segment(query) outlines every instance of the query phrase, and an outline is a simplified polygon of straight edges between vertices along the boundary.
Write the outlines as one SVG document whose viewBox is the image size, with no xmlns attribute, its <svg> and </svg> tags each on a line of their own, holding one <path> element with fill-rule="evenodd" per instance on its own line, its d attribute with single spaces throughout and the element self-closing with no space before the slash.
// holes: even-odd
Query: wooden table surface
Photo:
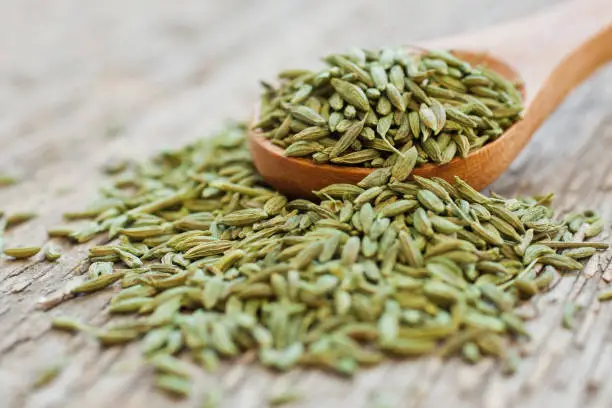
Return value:
<svg viewBox="0 0 612 408">
<path fill-rule="evenodd" d="M 46 240 L 45 228 L 61 223 L 61 212 L 83 208 L 101 183 L 100 166 L 111 156 L 144 158 L 163 148 L 177 147 L 206 134 L 228 118 L 245 118 L 258 94 L 258 79 L 271 78 L 280 68 L 316 66 L 319 56 L 354 45 L 365 47 L 406 43 L 492 24 L 555 4 L 555 0 L 521 2 L 478 0 L 382 1 L 276 0 L 187 0 L 172 2 L 160 0 L 4 0 L 0 2 L 0 172 L 18 172 L 23 182 L 0 190 L 0 208 L 7 211 L 32 210 L 39 212 L 38 219 L 12 229 L 6 236 L 6 245 L 41 244 Z M 471 367 L 455 360 L 443 364 L 433 359 L 391 363 L 362 372 L 350 381 L 314 371 L 298 370 L 279 376 L 255 366 L 225 365 L 217 375 L 200 373 L 192 400 L 175 402 L 151 389 L 151 372 L 140 364 L 138 347 L 100 349 L 90 338 L 49 331 L 50 315 L 73 315 L 98 324 L 109 318 L 103 310 L 110 296 L 107 291 L 66 303 L 47 313 L 35 310 L 36 299 L 61 287 L 87 252 L 86 246 L 66 248 L 60 263 L 0 261 L 0 407 L 199 407 L 205 390 L 224 388 L 223 407 L 265 407 L 268 395 L 289 386 L 307 395 L 297 407 L 375 407 L 377 398 L 392 407 L 422 406 L 435 407 L 612 407 L 612 303 L 599 303 L 594 294 L 612 274 L 610 250 L 591 260 L 582 274 L 563 278 L 552 291 L 537 298 L 534 311 L 539 316 L 528 324 L 533 334 L 531 354 L 513 378 L 503 378 L 492 360 Z M 505 194 L 557 193 L 557 210 L 594 208 L 605 217 L 608 232 L 612 219 L 612 67 L 607 66 L 571 94 L 506 173 L 491 188 Z M 31 392 L 29 386 L 39 370 L 64 357 L 69 363 L 51 385 Z M 563 300 L 572 299 L 583 306 L 573 331 L 560 327 Z"/>
</svg>

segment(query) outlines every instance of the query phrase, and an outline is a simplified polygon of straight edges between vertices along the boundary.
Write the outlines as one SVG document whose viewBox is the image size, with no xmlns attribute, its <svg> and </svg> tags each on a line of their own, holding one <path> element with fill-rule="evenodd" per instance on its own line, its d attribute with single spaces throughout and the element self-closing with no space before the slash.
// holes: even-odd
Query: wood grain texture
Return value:
<svg viewBox="0 0 612 408">
<path fill-rule="evenodd" d="M 8 245 L 41 244 L 45 239 L 45 228 L 61 223 L 61 212 L 83 208 L 100 184 L 99 167 L 111 156 L 147 157 L 160 149 L 181 145 L 204 135 L 227 118 L 247 118 L 259 92 L 257 79 L 272 78 L 277 69 L 316 65 L 318 56 L 353 45 L 370 46 L 411 43 L 520 16 L 558 2 L 551 0 L 527 2 L 492 2 L 485 0 L 384 1 L 344 0 L 248 1 L 244 0 L 167 2 L 160 0 L 55 0 L 3 0 L 0 9 L 0 171 L 17 170 L 24 180 L 18 185 L 0 190 L 0 207 L 8 211 L 35 209 L 40 218 L 11 230 L 6 239 Z M 352 382 L 310 370 L 298 370 L 280 376 L 247 364 L 225 364 L 218 375 L 199 373 L 193 399 L 174 402 L 150 389 L 150 372 L 141 365 L 137 345 L 103 350 L 85 336 L 73 336 L 49 331 L 49 315 L 73 315 L 95 324 L 109 319 L 104 310 L 111 293 L 105 292 L 68 302 L 46 314 L 35 310 L 36 299 L 60 288 L 75 272 L 88 247 L 65 248 L 60 263 L 0 261 L 0 407 L 200 407 L 204 391 L 224 387 L 224 407 L 265 407 L 267 395 L 290 385 L 309 396 L 295 407 L 372 407 L 376 390 L 394 406 L 513 407 L 612 407 L 612 383 L 608 380 L 612 357 L 612 303 L 597 303 L 595 294 L 612 276 L 611 251 L 592 259 L 583 273 L 559 280 L 554 290 L 538 298 L 533 311 L 539 316 L 528 324 L 533 334 L 529 357 L 515 377 L 504 379 L 492 361 L 469 368 L 456 360 L 444 365 L 433 359 L 391 363 L 360 373 Z M 602 212 L 609 235 L 612 209 L 612 69 L 606 67 L 571 94 L 491 189 L 502 194 L 533 194 L 556 191 L 558 211 L 592 208 Z M 37 372 L 59 358 L 68 358 L 67 365 L 55 382 L 37 392 L 28 389 Z M 560 328 L 563 301 L 569 298 L 582 305 L 573 332 Z"/>
</svg>

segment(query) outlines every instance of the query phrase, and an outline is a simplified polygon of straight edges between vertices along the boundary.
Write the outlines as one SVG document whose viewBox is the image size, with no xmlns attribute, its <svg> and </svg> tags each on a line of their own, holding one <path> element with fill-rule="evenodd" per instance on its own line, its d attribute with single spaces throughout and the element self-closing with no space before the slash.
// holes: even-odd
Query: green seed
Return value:
<svg viewBox="0 0 612 408">
<path fill-rule="evenodd" d="M 57 260 L 61 257 L 61 254 L 56 246 L 50 244 L 46 246 L 44 253 L 44 255 L 47 261 L 52 262 L 56 261 Z"/>
<path fill-rule="evenodd" d="M 191 385 L 190 381 L 182 377 L 173 375 L 166 374 L 156 375 L 155 385 L 158 389 L 176 396 L 184 397 L 188 397 L 191 393 Z"/>
<path fill-rule="evenodd" d="M 38 216 L 33 212 L 19 212 L 17 213 L 13 213 L 6 216 L 6 229 L 26 222 Z"/>
<path fill-rule="evenodd" d="M 8 256 L 12 257 L 16 259 L 24 259 L 32 257 L 40 252 L 41 248 L 36 246 L 29 247 L 9 248 L 4 248 L 4 254 Z"/>
<path fill-rule="evenodd" d="M 37 389 L 43 387 L 47 385 L 53 381 L 58 377 L 65 366 L 66 363 L 64 361 L 60 361 L 52 364 L 46 367 L 38 373 L 36 378 L 32 384 L 32 388 Z"/>
<path fill-rule="evenodd" d="M 331 84 L 336 91 L 345 101 L 359 109 L 363 111 L 368 111 L 370 108 L 369 102 L 365 94 L 362 89 L 357 86 L 346 81 L 335 78 L 331 80 Z"/>
<path fill-rule="evenodd" d="M 612 290 L 607 290 L 609 291 L 604 291 L 599 293 L 598 296 L 598 300 L 601 301 L 607 301 L 612 300 Z"/>
</svg>

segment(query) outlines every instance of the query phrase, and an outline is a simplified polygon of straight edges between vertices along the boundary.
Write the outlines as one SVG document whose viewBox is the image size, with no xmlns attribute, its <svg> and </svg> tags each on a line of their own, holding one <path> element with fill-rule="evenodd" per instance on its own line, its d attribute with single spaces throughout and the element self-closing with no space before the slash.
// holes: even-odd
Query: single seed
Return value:
<svg viewBox="0 0 612 408">
<path fill-rule="evenodd" d="M 17 259 L 24 259 L 32 257 L 40 252 L 41 248 L 37 246 L 32 246 L 30 247 L 8 248 L 4 248 L 4 254 L 10 257 Z"/>
</svg>

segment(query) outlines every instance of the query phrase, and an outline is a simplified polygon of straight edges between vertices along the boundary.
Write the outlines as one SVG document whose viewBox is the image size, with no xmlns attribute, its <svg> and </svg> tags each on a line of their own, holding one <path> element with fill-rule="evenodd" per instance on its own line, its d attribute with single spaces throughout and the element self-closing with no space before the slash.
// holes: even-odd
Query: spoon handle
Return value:
<svg viewBox="0 0 612 408">
<path fill-rule="evenodd" d="M 593 71 L 606 62 L 612 60 L 612 0 L 572 0 L 535 14 L 476 32 L 443 39 L 435 39 L 435 44 L 458 49 L 483 50 L 505 61 L 519 73 L 524 82 L 526 91 L 526 106 L 538 99 L 538 110 L 542 111 L 543 119 L 561 102 L 568 92 L 589 76 Z M 548 106 L 540 107 L 541 102 Z"/>
</svg>

